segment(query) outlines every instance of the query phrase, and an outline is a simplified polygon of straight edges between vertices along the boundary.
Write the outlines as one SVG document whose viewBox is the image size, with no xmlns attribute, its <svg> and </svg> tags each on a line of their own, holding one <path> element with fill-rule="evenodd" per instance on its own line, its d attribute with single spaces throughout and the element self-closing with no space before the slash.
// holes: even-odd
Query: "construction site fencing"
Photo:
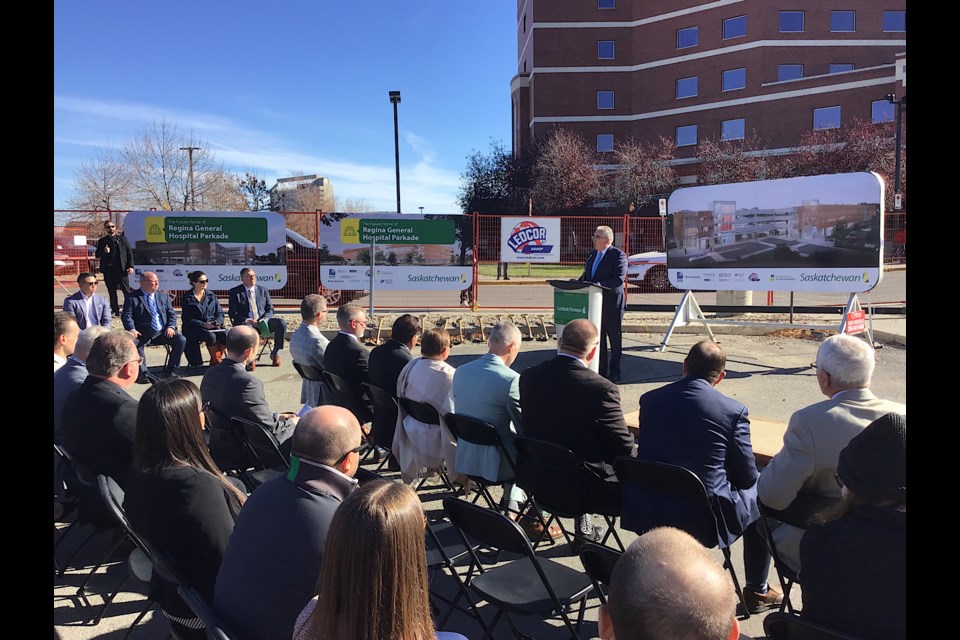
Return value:
<svg viewBox="0 0 960 640">
<path fill-rule="evenodd" d="M 593 215 L 561 216 L 560 264 L 500 263 L 501 219 L 500 215 L 472 214 L 474 277 L 471 287 L 463 292 L 395 291 L 375 291 L 375 308 L 389 310 L 433 310 L 467 306 L 478 311 L 489 309 L 550 309 L 553 305 L 552 289 L 547 280 L 578 278 L 593 246 L 592 235 L 597 226 L 609 226 L 614 232 L 615 244 L 630 256 L 626 294 L 628 309 L 673 311 L 684 293 L 670 286 L 662 256 L 665 248 L 664 219 L 623 215 L 609 216 Z M 333 231 L 331 214 L 319 212 L 282 212 L 288 232 L 285 254 L 289 282 L 271 294 L 276 308 L 298 310 L 301 299 L 312 292 L 324 294 L 332 308 L 351 301 L 367 307 L 370 297 L 366 291 L 328 289 L 322 285 L 320 261 L 327 260 L 322 236 Z M 80 272 L 98 272 L 98 261 L 94 256 L 96 244 L 104 232 L 103 223 L 109 219 L 122 228 L 126 211 L 54 210 L 54 308 L 61 308 L 65 297 L 78 290 L 76 279 Z M 905 213 L 897 212 L 885 215 L 885 274 L 876 288 L 859 296 L 863 306 L 906 308 L 905 270 L 906 266 Z M 846 303 L 847 295 L 835 293 L 746 291 L 742 303 L 753 307 L 778 306 L 835 308 Z M 700 306 L 718 305 L 717 291 L 694 292 Z M 168 292 L 178 306 L 181 291 Z M 213 291 L 224 302 L 227 290 Z"/>
</svg>

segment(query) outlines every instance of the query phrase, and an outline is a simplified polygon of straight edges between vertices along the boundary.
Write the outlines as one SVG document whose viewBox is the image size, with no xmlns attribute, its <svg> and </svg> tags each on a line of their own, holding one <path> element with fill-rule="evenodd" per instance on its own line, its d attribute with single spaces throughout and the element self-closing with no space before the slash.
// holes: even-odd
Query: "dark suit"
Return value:
<svg viewBox="0 0 960 640">
<path fill-rule="evenodd" d="M 351 389 L 350 397 L 343 398 L 343 402 L 354 413 L 361 424 L 368 422 L 372 419 L 372 414 L 363 397 L 361 383 L 369 382 L 368 371 L 369 351 L 356 339 L 343 333 L 338 333 L 325 349 L 323 362 L 325 370 L 344 379 Z"/>
<path fill-rule="evenodd" d="M 140 365 L 142 374 L 146 374 L 147 368 L 144 350 L 146 346 L 167 344 L 171 346 L 170 358 L 164 371 L 165 375 L 179 366 L 186 343 L 185 337 L 177 331 L 177 315 L 166 293 L 157 290 L 153 295 L 161 326 L 159 331 L 152 329 L 152 318 L 146 296 L 141 288 L 126 295 L 121 318 L 125 330 L 137 330 L 140 334 L 137 343 L 138 353 L 143 360 Z M 168 338 L 165 334 L 167 328 L 173 329 L 174 335 Z"/>
<path fill-rule="evenodd" d="M 204 375 L 200 387 L 201 396 L 204 402 L 209 402 L 208 423 L 210 434 L 210 449 L 216 463 L 223 470 L 239 468 L 243 460 L 241 447 L 226 428 L 231 417 L 239 417 L 267 427 L 282 445 L 293 435 L 294 426 L 290 421 L 280 418 L 271 411 L 266 400 L 263 382 L 259 378 L 248 372 L 243 364 L 226 357 L 221 363 L 208 369 Z M 280 449 L 289 454 L 290 443 Z"/>
<path fill-rule="evenodd" d="M 524 435 L 556 443 L 572 450 L 581 461 L 589 463 L 598 470 L 604 469 L 609 473 L 608 465 L 619 455 L 633 455 L 633 439 L 625 424 L 617 386 L 586 367 L 579 361 L 563 355 L 558 355 L 552 359 L 523 371 L 520 376 L 520 398 Z"/>
<path fill-rule="evenodd" d="M 92 294 L 91 309 L 91 317 L 88 319 L 82 291 L 78 291 L 65 299 L 63 306 L 63 310 L 73 315 L 80 329 L 83 330 L 91 326 L 102 326 L 110 328 L 112 324 L 107 300 L 96 294 Z"/>
<path fill-rule="evenodd" d="M 273 317 L 274 310 L 269 291 L 260 285 L 254 285 L 254 291 L 258 315 L 255 321 L 265 320 L 273 336 L 273 347 L 270 355 L 274 355 L 279 351 L 283 349 L 286 329 L 285 319 Z M 246 287 L 242 284 L 229 290 L 228 295 L 228 315 L 233 326 L 239 326 L 245 323 L 250 317 L 251 311 Z"/>
<path fill-rule="evenodd" d="M 199 345 L 202 341 L 208 347 L 218 343 L 225 344 L 226 338 L 225 332 L 214 333 L 202 326 L 206 323 L 211 322 L 223 327 L 224 317 L 220 303 L 214 294 L 206 291 L 202 300 L 198 301 L 192 290 L 182 292 L 182 317 L 183 331 L 186 341 L 186 352 L 188 364 L 197 366 L 203 363 Z"/>
<path fill-rule="evenodd" d="M 111 310 L 115 314 L 120 314 L 120 308 L 117 293 L 118 288 L 124 291 L 125 297 L 131 290 L 128 279 L 127 269 L 134 268 L 134 254 L 130 244 L 123 234 L 118 233 L 112 236 L 108 235 L 101 237 L 98 241 L 94 256 L 100 260 L 100 269 L 104 276 L 104 281 L 109 294 Z"/>
<path fill-rule="evenodd" d="M 132 461 L 132 452 L 136 427 L 138 403 L 119 386 L 102 378 L 90 376 L 66 399 L 61 418 L 63 443 L 69 453 L 94 474 L 104 474 L 113 478 L 119 483 L 125 483 Z"/>
<path fill-rule="evenodd" d="M 402 370 L 414 357 L 407 346 L 395 339 L 391 339 L 374 349 L 369 353 L 369 383 L 376 386 L 396 396 L 397 380 Z M 397 407 L 386 407 L 375 404 L 373 410 L 373 434 L 376 445 L 381 447 L 390 448 L 392 444 L 397 422 Z"/>
<path fill-rule="evenodd" d="M 606 250 L 599 265 L 592 271 L 597 253 L 594 249 L 584 264 L 584 271 L 579 280 L 596 283 L 608 289 L 602 292 L 599 369 L 600 374 L 620 376 L 621 370 L 622 338 L 622 322 L 625 310 L 624 285 L 626 281 L 628 263 L 626 253 L 611 245 Z M 607 339 L 609 339 L 610 354 L 608 359 Z"/>
</svg>

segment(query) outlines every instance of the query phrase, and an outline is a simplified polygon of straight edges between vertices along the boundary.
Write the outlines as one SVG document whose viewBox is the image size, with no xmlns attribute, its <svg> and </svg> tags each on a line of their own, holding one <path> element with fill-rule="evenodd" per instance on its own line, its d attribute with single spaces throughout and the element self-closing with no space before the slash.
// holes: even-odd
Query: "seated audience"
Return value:
<svg viewBox="0 0 960 640">
<path fill-rule="evenodd" d="M 147 271 L 142 273 L 139 278 L 140 288 L 126 295 L 121 316 L 123 327 L 131 333 L 137 341 L 137 346 L 141 359 L 141 375 L 137 382 L 144 384 L 148 383 L 147 374 L 148 370 L 144 350 L 145 346 L 158 345 L 169 345 L 171 348 L 168 361 L 163 371 L 163 377 L 171 377 L 176 375 L 186 343 L 185 337 L 177 331 L 177 315 L 166 293 L 159 292 L 159 279 L 155 273 Z"/>
<path fill-rule="evenodd" d="M 600 607 L 598 621 L 601 640 L 632 639 L 655 640 L 726 640 L 740 638 L 736 612 L 737 600 L 730 576 L 706 548 L 686 532 L 674 528 L 660 527 L 644 533 L 631 544 L 616 563 L 607 594 L 608 602 Z"/>
<path fill-rule="evenodd" d="M 210 366 L 219 364 L 225 351 L 226 333 L 223 329 L 224 325 L 224 316 L 220 302 L 214 294 L 208 291 L 209 277 L 202 271 L 195 271 L 188 274 L 192 289 L 182 293 L 182 316 L 183 332 L 186 342 L 184 353 L 189 367 L 203 367 L 203 361 L 199 346 L 201 342 L 205 345 L 210 356 Z"/>
<path fill-rule="evenodd" d="M 890 413 L 872 422 L 841 451 L 837 468 L 837 482 L 841 486 L 842 501 L 821 515 L 819 524 L 807 529 L 800 543 L 802 607 L 802 616 L 856 636 L 873 640 L 907 638 L 906 549 L 906 416 Z"/>
<path fill-rule="evenodd" d="M 112 327 L 112 321 L 108 301 L 96 293 L 98 281 L 94 273 L 84 272 L 78 275 L 77 280 L 80 290 L 66 298 L 63 305 L 63 310 L 74 316 L 81 330 L 94 326 L 102 326 L 108 328 Z"/>
<path fill-rule="evenodd" d="M 394 321 L 389 339 L 381 345 L 374 348 L 369 355 L 369 382 L 391 394 L 396 395 L 397 380 L 402 370 L 413 358 L 412 350 L 418 345 L 422 330 L 420 320 L 411 314 L 403 314 Z M 397 418 L 397 408 L 378 405 L 373 406 L 373 438 L 377 447 L 391 448 L 396 430 Z"/>
<path fill-rule="evenodd" d="M 269 291 L 264 287 L 257 284 L 257 277 L 253 268 L 245 267 L 240 270 L 242 284 L 230 289 L 228 293 L 228 315 L 234 327 L 246 324 L 256 328 L 261 322 L 266 323 L 268 332 L 273 335 L 273 343 L 271 351 L 271 360 L 274 367 L 280 366 L 279 350 L 283 350 L 286 330 L 286 323 L 283 318 L 274 316 L 274 309 Z M 248 367 L 251 371 L 257 367 L 255 363 L 252 359 Z"/>
<path fill-rule="evenodd" d="M 458 634 L 435 632 L 431 617 L 424 540 L 426 519 L 419 497 L 410 487 L 398 482 L 376 480 L 365 484 L 344 500 L 331 522 L 323 568 L 316 586 L 316 596 L 307 603 L 296 622 L 294 640 L 329 640 L 352 639 L 375 640 L 452 640 L 464 638 Z"/>
<path fill-rule="evenodd" d="M 325 349 L 329 341 L 321 332 L 321 328 L 326 318 L 327 308 L 326 299 L 320 294 L 309 294 L 301 301 L 301 323 L 291 336 L 290 343 L 290 352 L 294 363 L 309 366 L 319 371 L 323 371 L 323 361 Z M 315 408 L 325 404 L 322 382 L 302 378 L 300 402 Z"/>
<path fill-rule="evenodd" d="M 110 330 L 106 327 L 98 325 L 93 325 L 81 331 L 77 340 L 74 352 L 67 360 L 66 364 L 54 373 L 53 384 L 53 405 L 54 415 L 53 419 L 54 441 L 60 444 L 62 428 L 62 410 L 69 395 L 81 385 L 88 376 L 86 360 L 95 341 L 102 334 Z"/>
<path fill-rule="evenodd" d="M 362 391 L 361 383 L 368 382 L 368 365 L 369 353 L 358 339 L 363 336 L 368 322 L 366 311 L 357 305 L 347 304 L 339 307 L 336 316 L 339 332 L 324 350 L 323 366 L 325 370 L 343 379 L 350 389 L 348 398 L 338 398 L 337 404 L 342 404 L 354 412 L 361 425 L 372 420 L 372 413 Z"/>
<path fill-rule="evenodd" d="M 138 409 L 133 464 L 126 485 L 124 508 L 134 530 L 150 544 L 162 551 L 174 565 L 170 568 L 181 583 L 195 588 L 208 602 L 212 601 L 217 572 L 237 515 L 247 497 L 227 480 L 211 459 L 203 438 L 204 410 L 197 387 L 190 380 L 174 379 L 154 385 L 144 393 Z M 176 585 L 162 577 L 155 571 L 151 580 L 151 597 L 159 603 L 178 638 L 205 638 L 202 624 L 177 594 Z"/>
<path fill-rule="evenodd" d="M 397 382 L 397 396 L 429 404 L 439 412 L 440 427 L 423 423 L 410 416 L 400 406 L 392 450 L 400 465 L 401 476 L 405 482 L 411 482 L 422 475 L 425 467 L 428 474 L 440 469 L 446 464 L 449 471 L 454 471 L 456 445 L 444 421 L 444 416 L 453 410 L 452 385 L 455 368 L 446 363 L 450 350 L 450 336 L 445 329 L 433 328 L 424 332 L 421 341 L 421 356 L 412 360 L 402 369 Z"/>
<path fill-rule="evenodd" d="M 76 320 L 72 314 L 62 311 L 54 312 L 53 369 L 54 373 L 66 363 L 68 357 L 73 353 L 79 335 L 80 329 Z"/>
<path fill-rule="evenodd" d="M 243 640 L 290 640 L 295 622 L 305 602 L 313 596 L 323 562 L 330 522 L 341 503 L 356 487 L 355 475 L 360 461 L 361 428 L 353 414 L 345 408 L 328 405 L 307 412 L 296 427 L 293 437 L 292 473 L 269 480 L 256 489 L 245 504 L 233 531 L 217 577 L 213 603 L 215 610 Z"/>
</svg>

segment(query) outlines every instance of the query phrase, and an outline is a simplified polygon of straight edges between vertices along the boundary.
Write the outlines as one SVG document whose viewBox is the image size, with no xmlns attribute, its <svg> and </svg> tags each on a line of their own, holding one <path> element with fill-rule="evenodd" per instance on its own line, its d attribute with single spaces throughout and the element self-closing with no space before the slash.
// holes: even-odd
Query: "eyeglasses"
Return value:
<svg viewBox="0 0 960 640">
<path fill-rule="evenodd" d="M 371 449 L 372 445 L 367 442 L 363 442 L 358 447 L 354 448 L 347 452 L 335 462 L 333 466 L 335 467 L 339 465 L 345 461 L 350 454 L 355 453 L 359 454 L 361 458 L 365 453 Z"/>
<path fill-rule="evenodd" d="M 124 364 L 128 364 L 132 362 L 137 364 L 139 367 L 139 364 L 143 362 L 143 358 L 138 356 L 136 359 L 128 361 L 129 362 Z"/>
<path fill-rule="evenodd" d="M 595 239 L 606 239 L 606 237 L 607 236 L 603 235 L 594 234 L 593 237 Z"/>
<path fill-rule="evenodd" d="M 838 473 L 833 475 L 836 482 L 841 489 L 845 486 L 844 483 Z"/>
<path fill-rule="evenodd" d="M 105 228 L 109 229 L 113 229 L 117 227 L 116 226 L 112 224 L 107 224 L 109 225 L 105 225 Z"/>
<path fill-rule="evenodd" d="M 91 286 L 95 286 L 99 283 L 95 280 L 93 281 L 82 281 L 81 284 L 84 285 Z"/>
<path fill-rule="evenodd" d="M 210 281 L 208 279 L 204 279 L 202 280 L 197 280 L 196 282 L 199 284 L 206 284 Z"/>
</svg>

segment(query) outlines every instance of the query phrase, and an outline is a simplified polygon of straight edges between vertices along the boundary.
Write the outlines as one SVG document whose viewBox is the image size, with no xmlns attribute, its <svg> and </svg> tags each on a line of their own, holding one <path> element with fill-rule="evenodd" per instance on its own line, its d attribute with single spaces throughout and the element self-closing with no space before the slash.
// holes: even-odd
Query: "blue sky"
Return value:
<svg viewBox="0 0 960 640">
<path fill-rule="evenodd" d="M 271 187 L 278 177 L 312 172 L 330 178 L 337 197 L 368 200 L 378 211 L 396 209 L 393 114 L 387 91 L 401 90 L 399 110 L 401 195 L 403 212 L 455 213 L 459 178 L 471 150 L 487 150 L 491 139 L 510 145 L 510 80 L 516 69 L 516 3 L 509 0 L 474 2 L 442 0 L 342 2 L 300 0 L 142 3 L 119 0 L 86 2 L 54 1 L 54 208 L 64 208 L 73 191 L 74 169 L 103 146 L 121 146 L 150 123 L 166 119 L 200 139 L 230 171 L 258 171 Z"/>
</svg>

